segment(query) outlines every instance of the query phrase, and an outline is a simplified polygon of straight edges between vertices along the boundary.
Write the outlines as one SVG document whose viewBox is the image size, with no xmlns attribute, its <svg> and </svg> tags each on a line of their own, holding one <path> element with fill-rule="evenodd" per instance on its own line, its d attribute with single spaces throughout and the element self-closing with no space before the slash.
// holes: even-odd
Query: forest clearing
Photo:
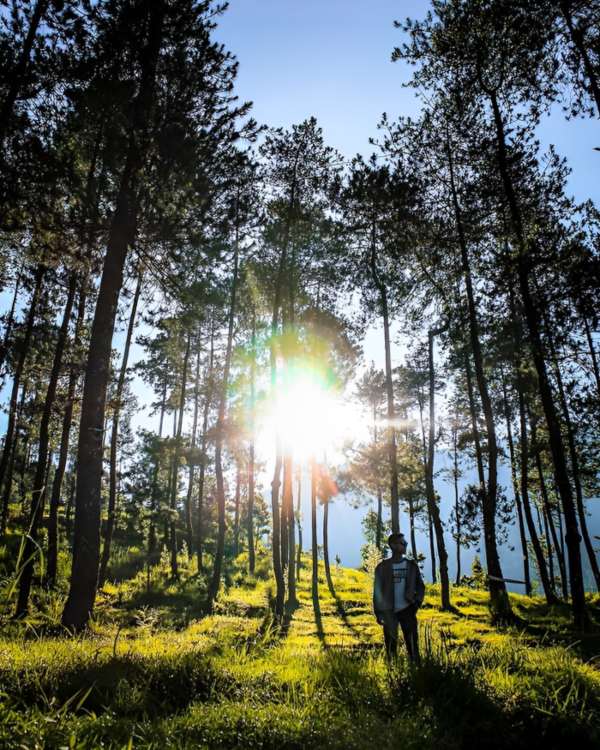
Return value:
<svg viewBox="0 0 600 750">
<path fill-rule="evenodd" d="M 452 590 L 457 614 L 440 611 L 438 587 L 430 585 L 420 614 L 422 665 L 414 671 L 403 655 L 391 671 L 385 659 L 380 630 L 372 615 L 370 577 L 363 571 L 333 568 L 334 594 L 328 589 L 322 563 L 319 570 L 319 606 L 315 615 L 306 555 L 298 590 L 299 606 L 278 626 L 268 605 L 272 590 L 264 552 L 255 578 L 244 575 L 246 560 L 241 556 L 227 573 L 232 581 L 212 616 L 198 617 L 198 580 L 182 566 L 182 581 L 170 583 L 168 565 L 106 586 L 100 594 L 93 632 L 74 641 L 63 635 L 48 615 L 35 618 L 28 633 L 15 628 L 0 639 L 0 677 L 4 692 L 0 712 L 0 746 L 8 748 L 238 748 L 383 748 L 528 748 L 596 748 L 600 739 L 600 670 L 590 655 L 599 653 L 599 635 L 575 640 L 565 606 L 551 609 L 538 597 L 511 596 L 513 607 L 528 622 L 525 629 L 498 630 L 490 625 L 485 590 L 465 587 Z M 600 603 L 597 595 L 589 603 L 597 613 Z"/>
</svg>

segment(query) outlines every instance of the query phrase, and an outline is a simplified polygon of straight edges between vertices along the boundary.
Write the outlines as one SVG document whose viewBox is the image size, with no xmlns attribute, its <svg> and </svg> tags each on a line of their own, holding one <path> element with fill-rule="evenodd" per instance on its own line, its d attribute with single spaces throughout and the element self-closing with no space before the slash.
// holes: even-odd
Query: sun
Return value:
<svg viewBox="0 0 600 750">
<path fill-rule="evenodd" d="M 314 457 L 321 461 L 326 454 L 331 460 L 340 452 L 345 441 L 357 434 L 363 422 L 363 417 L 354 404 L 344 398 L 344 394 L 318 374 L 307 368 L 299 368 L 278 382 L 275 395 L 268 407 L 259 437 L 259 443 L 270 453 L 277 437 L 281 440 L 283 450 L 291 453 L 295 462 L 303 463 Z"/>
</svg>

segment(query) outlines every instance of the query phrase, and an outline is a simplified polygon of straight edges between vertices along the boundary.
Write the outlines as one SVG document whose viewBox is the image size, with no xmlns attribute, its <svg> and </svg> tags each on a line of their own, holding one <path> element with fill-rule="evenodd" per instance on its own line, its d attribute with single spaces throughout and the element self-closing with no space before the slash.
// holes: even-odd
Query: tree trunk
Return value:
<svg viewBox="0 0 600 750">
<path fill-rule="evenodd" d="M 284 467 L 284 481 L 283 504 L 287 507 L 288 539 L 288 595 L 287 599 L 288 607 L 292 608 L 298 605 L 296 594 L 296 580 L 295 559 L 296 555 L 295 544 L 295 530 L 293 500 L 293 462 L 291 453 L 285 456 Z"/>
<path fill-rule="evenodd" d="M 208 369 L 206 379 L 206 391 L 204 404 L 201 445 L 201 460 L 198 485 L 198 494 L 197 509 L 198 513 L 197 530 L 197 543 L 196 548 L 198 572 L 203 572 L 203 561 L 204 529 L 203 521 L 204 509 L 204 485 L 206 469 L 207 433 L 210 408 L 213 400 L 214 380 L 213 374 L 214 362 L 214 347 L 215 327 L 214 318 L 211 324 L 210 348 Z"/>
<path fill-rule="evenodd" d="M 150 520 L 148 540 L 148 553 L 149 559 L 155 555 L 157 542 L 156 535 L 156 523 L 158 507 L 158 501 L 157 496 L 160 467 L 160 441 L 162 437 L 166 402 L 167 386 L 166 376 L 163 382 L 163 386 L 160 409 L 158 437 L 159 441 L 156 460 L 153 470 L 153 474 L 150 497 Z"/>
<path fill-rule="evenodd" d="M 80 373 L 79 350 L 81 331 L 84 321 L 87 296 L 85 287 L 86 281 L 82 280 L 79 295 L 78 307 L 72 346 L 72 357 L 70 365 L 66 404 L 63 416 L 58 464 L 54 476 L 49 507 L 47 565 L 46 582 L 48 587 L 53 588 L 56 583 L 58 548 L 58 514 L 62 485 L 69 453 L 69 447 L 76 388 Z"/>
<path fill-rule="evenodd" d="M 311 473 L 311 522 L 312 542 L 311 546 L 312 560 L 312 596 L 313 602 L 318 602 L 319 598 L 318 565 L 318 551 L 317 528 L 317 465 L 314 456 L 310 459 Z"/>
<path fill-rule="evenodd" d="M 302 548 L 303 544 L 302 537 L 302 527 L 301 504 L 301 466 L 298 467 L 297 491 L 297 495 L 296 518 L 298 530 L 298 539 L 296 563 L 297 580 L 300 581 L 300 574 L 302 563 Z"/>
<path fill-rule="evenodd" d="M 256 395 L 255 391 L 256 369 L 256 327 L 255 314 L 253 309 L 252 326 L 251 357 L 250 366 L 250 404 L 249 429 L 250 437 L 248 467 L 248 490 L 247 513 L 248 559 L 248 568 L 250 576 L 255 574 L 254 527 L 255 474 L 255 401 Z"/>
<path fill-rule="evenodd" d="M 234 500 L 234 512 L 233 535 L 233 554 L 234 558 L 237 558 L 239 551 L 240 507 L 241 485 L 241 472 L 238 461 L 237 465 L 235 491 Z"/>
<path fill-rule="evenodd" d="M 541 461 L 541 452 L 536 439 L 535 431 L 532 424 L 532 438 L 535 445 L 535 459 L 540 485 L 540 489 L 545 511 L 548 516 L 554 547 L 556 551 L 559 566 L 561 581 L 562 595 L 566 601 L 568 598 L 568 582 L 564 557 L 564 551 L 561 549 L 559 540 L 556 534 L 556 530 L 551 518 L 551 509 Z"/>
<path fill-rule="evenodd" d="M 469 352 L 465 350 L 464 354 L 465 372 L 467 384 L 467 391 L 473 434 L 479 482 L 484 494 L 486 491 L 486 486 L 484 469 L 483 452 L 481 446 L 481 439 L 477 419 L 477 409 L 475 399 L 473 384 L 473 378 Z"/>
<path fill-rule="evenodd" d="M 590 353 L 595 379 L 596 387 L 598 398 L 600 398 L 600 369 L 589 324 L 586 317 L 583 317 L 584 327 L 585 327 L 586 337 Z"/>
<path fill-rule="evenodd" d="M 520 444 L 521 490 L 525 518 L 535 556 L 540 579 L 546 600 L 548 604 L 556 604 L 558 601 L 549 578 L 544 556 L 531 511 L 528 484 L 529 480 L 528 473 L 529 449 L 528 445 L 526 411 L 523 393 L 519 389 Z"/>
<path fill-rule="evenodd" d="M 463 226 L 462 215 L 455 184 L 453 159 L 450 144 L 446 143 L 454 214 L 459 243 L 463 271 L 467 294 L 470 342 L 474 360 L 476 380 L 486 425 L 488 444 L 488 480 L 486 489 L 483 495 L 482 509 L 490 602 L 493 619 L 499 621 L 509 621 L 513 619 L 512 611 L 505 584 L 497 548 L 496 530 L 497 472 L 498 451 L 493 410 L 484 369 L 480 339 L 478 315 L 475 300 L 468 249 Z"/>
<path fill-rule="evenodd" d="M 5 480 L 10 456 L 13 449 L 13 444 L 18 396 L 18 392 L 26 358 L 29 350 L 32 332 L 43 279 L 46 268 L 40 264 L 36 269 L 35 278 L 35 283 L 25 324 L 25 331 L 20 353 L 17 362 L 13 379 L 9 409 L 7 429 L 4 440 L 2 455 L 0 459 L 0 489 Z M 2 507 L 0 523 L 0 537 L 5 535 L 7 526 L 9 509 L 11 482 L 6 480 L 2 501 Z"/>
<path fill-rule="evenodd" d="M 189 554 L 193 556 L 194 544 L 194 536 L 192 514 L 194 480 L 195 466 L 191 459 L 188 463 L 188 486 L 185 503 L 185 512 L 187 543 Z M 193 420 L 190 441 L 190 451 L 192 455 L 196 445 L 196 438 L 198 422 L 199 406 L 200 370 L 201 351 L 200 336 L 198 336 L 196 344 L 197 348 L 194 381 L 194 403 Z"/>
<path fill-rule="evenodd" d="M 424 418 L 424 398 L 419 387 L 418 403 L 421 432 L 423 463 L 423 475 L 427 483 L 428 463 L 428 452 Z M 437 567 L 433 525 L 429 502 L 426 495 L 429 548 L 430 552 L 431 572 L 432 583 L 437 583 Z"/>
<path fill-rule="evenodd" d="M 506 389 L 506 385 L 503 378 L 502 386 L 503 390 L 503 402 L 505 415 L 511 472 L 511 476 L 515 501 L 517 508 L 517 515 L 522 554 L 523 565 L 526 595 L 530 597 L 532 592 L 529 561 L 529 555 L 523 515 L 523 511 L 517 476 L 517 470 L 515 452 L 511 424 L 511 417 L 508 405 L 508 401 Z"/>
<path fill-rule="evenodd" d="M 228 320 L 228 328 L 227 343 L 215 439 L 215 470 L 217 490 L 218 532 L 213 571 L 208 593 L 208 609 L 211 610 L 220 588 L 226 528 L 224 479 L 222 465 L 222 448 L 224 436 L 227 397 L 233 342 L 233 333 L 236 310 L 236 300 L 238 276 L 238 263 L 239 243 L 238 228 L 236 224 L 236 235 L 234 245 L 233 270 L 230 306 Z"/>
<path fill-rule="evenodd" d="M 11 335 L 14 321 L 14 315 L 19 292 L 22 275 L 22 270 L 20 270 L 17 275 L 11 306 L 7 320 L 3 339 L 0 345 L 0 377 L 3 381 L 2 369 L 5 361 L 9 346 L 10 336 Z"/>
<path fill-rule="evenodd" d="M 576 442 L 576 430 L 572 420 L 557 355 L 551 330 L 544 312 L 542 316 L 544 321 L 550 352 L 551 359 L 554 369 L 559 396 L 559 402 L 561 406 L 566 429 L 571 469 L 575 491 L 575 498 L 580 528 L 597 590 L 600 591 L 600 570 L 592 542 L 590 538 L 587 522 L 586 511 L 584 501 Z"/>
<path fill-rule="evenodd" d="M 458 473 L 458 427 L 453 428 L 453 472 L 455 519 L 456 517 L 456 559 L 457 563 L 456 582 L 456 586 L 460 585 L 461 575 L 461 553 L 460 555 L 461 544 L 460 540 L 461 536 L 461 520 L 459 502 Z"/>
<path fill-rule="evenodd" d="M 336 596 L 331 574 L 329 554 L 328 537 L 328 520 L 330 499 L 325 499 L 323 506 L 323 553 L 325 572 L 327 584 L 330 592 L 334 597 Z"/>
<path fill-rule="evenodd" d="M 59 330 L 40 423 L 36 470 L 32 489 L 29 528 L 24 547 L 24 561 L 19 582 L 19 591 L 15 615 L 20 618 L 27 614 L 30 592 L 33 578 L 38 532 L 43 516 L 47 490 L 45 482 L 49 450 L 49 428 L 54 406 L 58 381 L 60 375 L 76 289 L 77 277 L 74 270 L 70 275 L 67 297 L 63 313 L 62 323 Z"/>
<path fill-rule="evenodd" d="M 524 232 L 521 214 L 509 169 L 504 128 L 504 124 L 495 92 L 491 92 L 489 96 L 493 112 L 496 130 L 498 163 L 505 195 L 509 208 L 511 228 L 517 243 L 518 251 L 517 266 L 519 287 L 525 319 L 527 325 L 532 356 L 537 374 L 539 391 L 546 420 L 556 480 L 564 513 L 567 532 L 566 537 L 568 550 L 573 617 L 575 626 L 582 630 L 588 629 L 589 618 L 586 612 L 582 565 L 580 549 L 580 537 L 575 506 L 571 490 L 565 457 L 565 450 L 546 368 L 543 344 L 541 338 L 540 312 L 537 308 L 530 289 L 528 250 Z"/>
<path fill-rule="evenodd" d="M 276 457 L 273 478 L 271 484 L 272 527 L 272 545 L 273 567 L 276 586 L 275 607 L 275 613 L 277 617 L 282 617 L 283 613 L 285 594 L 285 583 L 283 569 L 283 561 L 281 555 L 281 533 L 279 497 L 281 478 L 282 461 L 280 436 L 276 434 Z M 279 320 L 283 283 L 283 278 L 286 262 L 286 246 L 283 247 L 280 257 L 272 314 L 270 352 L 271 388 L 271 397 L 274 403 L 277 397 L 277 373 L 276 338 L 278 334 Z"/>
<path fill-rule="evenodd" d="M 130 314 L 121 365 L 114 397 L 114 407 L 110 443 L 109 476 L 109 490 L 107 516 L 98 580 L 98 587 L 102 588 L 105 583 L 115 523 L 117 498 L 117 461 L 119 426 L 122 405 L 123 393 L 127 371 L 130 348 L 136 321 L 137 310 L 142 287 L 143 273 L 141 269 L 139 271 Z"/>
<path fill-rule="evenodd" d="M 177 556 L 178 552 L 177 537 L 177 504 L 179 485 L 179 464 L 181 453 L 183 419 L 185 410 L 185 404 L 187 392 L 187 382 L 189 358 L 191 346 L 191 336 L 188 332 L 186 335 L 186 345 L 182 367 L 182 373 L 180 397 L 179 402 L 179 413 L 173 458 L 171 487 L 170 498 L 170 542 L 171 574 L 173 578 L 178 578 L 178 567 Z"/>
<path fill-rule="evenodd" d="M 435 492 L 434 481 L 435 433 L 435 383 L 434 360 L 434 337 L 445 331 L 447 326 L 439 329 L 431 329 L 428 334 L 429 391 L 429 429 L 428 456 L 426 468 L 426 489 L 429 514 L 432 521 L 435 533 L 439 563 L 441 590 L 441 609 L 446 610 L 451 609 L 450 590 L 447 561 L 447 554 L 439 508 Z"/>
<path fill-rule="evenodd" d="M 83 393 L 77 463 L 78 473 L 75 508 L 75 532 L 70 589 L 62 617 L 62 624 L 70 630 L 77 631 L 85 628 L 92 612 L 97 589 L 100 546 L 102 451 L 106 393 L 109 378 L 111 347 L 119 296 L 123 280 L 123 273 L 128 250 L 135 238 L 137 219 L 137 188 L 147 149 L 144 136 L 152 115 L 157 61 L 162 44 L 165 7 L 163 0 L 145 4 L 149 17 L 148 41 L 140 53 L 140 89 L 133 106 L 133 120 L 129 134 L 128 152 L 109 232 L 108 243 L 92 327 Z"/>
<path fill-rule="evenodd" d="M 410 535 L 411 551 L 412 555 L 415 560 L 417 559 L 417 552 L 415 530 L 415 514 L 414 503 L 413 499 L 409 495 L 408 499 L 409 521 L 409 531 Z"/>
</svg>

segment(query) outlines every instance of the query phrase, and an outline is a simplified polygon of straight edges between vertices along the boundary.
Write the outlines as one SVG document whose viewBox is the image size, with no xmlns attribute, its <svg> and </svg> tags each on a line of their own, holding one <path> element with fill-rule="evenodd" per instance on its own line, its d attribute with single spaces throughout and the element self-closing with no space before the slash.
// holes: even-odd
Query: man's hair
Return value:
<svg viewBox="0 0 600 750">
<path fill-rule="evenodd" d="M 403 542 L 406 546 L 407 542 L 406 539 L 402 533 L 392 533 L 388 538 L 388 545 L 392 545 L 390 544 L 395 540 L 396 540 Z"/>
</svg>

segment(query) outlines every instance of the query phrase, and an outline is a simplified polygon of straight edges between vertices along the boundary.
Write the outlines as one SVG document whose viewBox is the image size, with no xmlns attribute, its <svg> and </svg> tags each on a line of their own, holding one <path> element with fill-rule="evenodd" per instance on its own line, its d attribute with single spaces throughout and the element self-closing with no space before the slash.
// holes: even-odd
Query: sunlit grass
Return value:
<svg viewBox="0 0 600 750">
<path fill-rule="evenodd" d="M 390 671 L 381 652 L 381 631 L 372 617 L 370 579 L 361 571 L 332 568 L 335 597 L 329 592 L 320 563 L 320 619 L 314 614 L 307 558 L 298 589 L 299 606 L 280 628 L 268 607 L 273 585 L 266 577 L 245 579 L 242 566 L 231 571 L 231 579 L 239 582 L 223 591 L 212 616 L 196 614 L 194 597 L 202 595 L 204 585 L 191 567 L 176 584 L 160 569 L 153 571 L 150 593 L 144 571 L 104 587 L 100 615 L 87 636 L 72 639 L 31 626 L 13 624 L 0 638 L 0 683 L 5 697 L 0 703 L 0 747 L 94 747 L 193 748 L 390 748 L 537 747 L 595 747 L 600 719 L 600 675 L 593 659 L 586 661 L 570 633 L 569 612 L 560 608 L 550 614 L 541 599 L 510 595 L 515 609 L 534 626 L 532 631 L 491 627 L 485 592 L 463 588 L 452 591 L 460 615 L 440 611 L 437 587 L 429 587 L 420 620 L 423 667 L 412 672 L 402 653 L 397 666 Z"/>
</svg>

